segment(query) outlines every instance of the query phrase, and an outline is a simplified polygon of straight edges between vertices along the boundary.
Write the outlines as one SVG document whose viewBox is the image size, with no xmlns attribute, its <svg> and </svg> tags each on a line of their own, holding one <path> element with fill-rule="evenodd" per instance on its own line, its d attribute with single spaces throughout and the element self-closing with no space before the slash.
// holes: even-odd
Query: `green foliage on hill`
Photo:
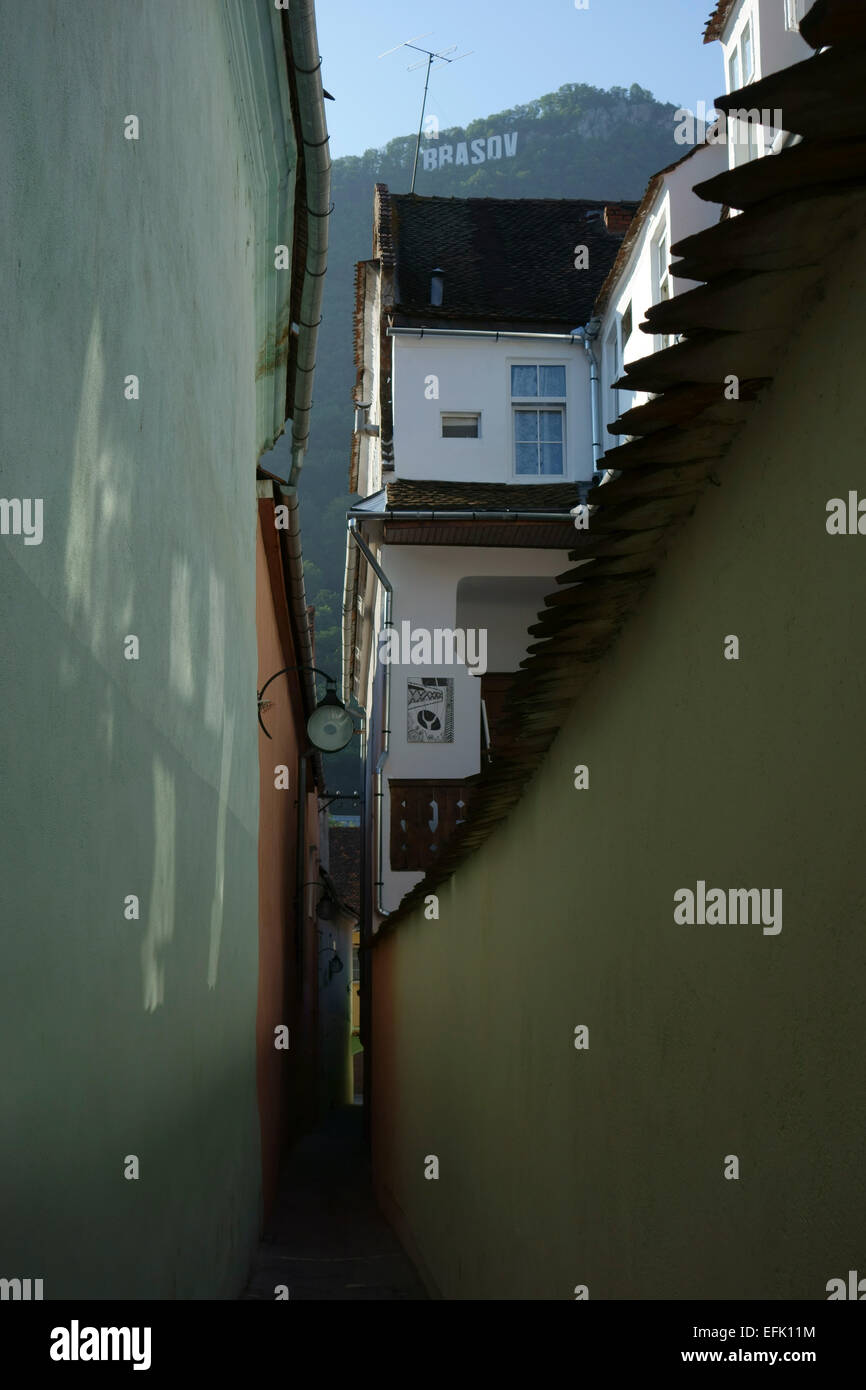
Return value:
<svg viewBox="0 0 866 1390">
<path fill-rule="evenodd" d="M 473 121 L 464 129 L 441 129 L 438 141 L 423 141 L 422 149 L 517 132 L 515 156 L 468 166 L 447 165 L 427 172 L 419 161 L 415 193 L 428 196 L 493 197 L 567 197 L 612 200 L 640 198 L 651 175 L 684 153 L 674 142 L 674 105 L 657 103 L 650 92 L 640 87 L 601 89 L 583 84 L 569 84 L 534 101 Z M 371 255 L 373 189 L 377 182 L 386 183 L 393 192 L 408 192 L 416 137 L 402 135 L 381 148 L 336 160 L 333 165 L 330 246 L 315 380 L 311 443 L 301 482 L 301 516 L 308 601 L 316 607 L 317 664 L 338 675 L 340 668 L 342 590 L 345 553 L 345 513 L 352 500 L 347 491 L 353 415 L 353 287 L 355 262 Z M 343 791 L 360 787 L 356 758 L 349 750 L 325 759 L 329 787 Z"/>
</svg>

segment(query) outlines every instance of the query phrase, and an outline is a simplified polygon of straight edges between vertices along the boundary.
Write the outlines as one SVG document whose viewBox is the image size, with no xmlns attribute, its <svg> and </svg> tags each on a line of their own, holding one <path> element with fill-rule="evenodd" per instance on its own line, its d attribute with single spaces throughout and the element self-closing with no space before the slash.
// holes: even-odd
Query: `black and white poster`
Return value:
<svg viewBox="0 0 866 1390">
<path fill-rule="evenodd" d="M 408 679 L 407 702 L 407 738 L 410 743 L 453 743 L 453 678 L 420 677 Z"/>
</svg>

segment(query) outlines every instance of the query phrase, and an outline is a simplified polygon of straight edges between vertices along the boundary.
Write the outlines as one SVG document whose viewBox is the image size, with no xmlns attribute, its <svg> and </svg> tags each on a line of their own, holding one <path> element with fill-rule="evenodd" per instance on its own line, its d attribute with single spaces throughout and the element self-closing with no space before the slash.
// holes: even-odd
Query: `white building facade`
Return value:
<svg viewBox="0 0 866 1390">
<path fill-rule="evenodd" d="M 741 118 L 727 121 L 727 149 L 729 166 L 733 168 L 749 160 L 777 151 L 785 141 L 784 112 L 769 111 L 745 99 L 749 87 L 765 77 L 810 57 L 812 50 L 799 35 L 799 24 L 812 0 L 720 0 L 708 21 L 704 36 L 704 43 L 719 41 L 722 49 L 726 95 L 743 91 L 743 103 L 739 109 L 750 113 L 749 119 Z"/>
<path fill-rule="evenodd" d="M 374 258 L 359 265 L 356 280 L 356 422 L 351 485 L 364 498 L 350 515 L 344 611 L 344 693 L 366 709 L 368 896 L 377 919 L 391 911 L 434 863 L 461 822 L 471 817 L 471 784 L 501 745 L 504 698 L 533 638 L 530 631 L 575 541 L 573 514 L 594 480 L 593 354 L 584 331 L 599 288 L 618 251 L 633 206 L 565 201 L 397 198 L 377 189 Z M 509 266 L 536 266 L 521 287 L 504 280 Z M 475 245 L 476 255 L 449 254 L 454 245 Z"/>
<path fill-rule="evenodd" d="M 676 259 L 671 261 L 672 246 L 718 221 L 721 208 L 698 197 L 693 188 L 728 168 L 725 147 L 718 144 L 701 144 L 688 151 L 680 161 L 655 175 L 649 184 L 595 305 L 601 320 L 599 343 L 601 363 L 602 432 L 607 448 L 612 443 L 608 428 L 622 413 L 645 402 L 648 395 L 615 387 L 626 364 L 673 345 L 673 339 L 640 331 L 649 307 L 693 287 L 695 283 L 676 274 Z"/>
</svg>

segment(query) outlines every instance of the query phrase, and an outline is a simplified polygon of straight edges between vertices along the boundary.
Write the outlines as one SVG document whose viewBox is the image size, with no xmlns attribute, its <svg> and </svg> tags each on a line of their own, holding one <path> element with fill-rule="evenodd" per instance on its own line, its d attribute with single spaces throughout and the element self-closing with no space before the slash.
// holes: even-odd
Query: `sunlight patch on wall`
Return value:
<svg viewBox="0 0 866 1390">
<path fill-rule="evenodd" d="M 153 1012 L 164 1002 L 165 969 L 164 953 L 174 934 L 176 879 L 176 801 L 174 777 L 157 755 L 153 767 L 153 826 L 154 848 L 153 871 L 149 899 L 147 930 L 142 945 L 143 1002 L 146 1011 Z"/>
<path fill-rule="evenodd" d="M 209 960 L 208 965 L 208 985 L 210 989 L 216 988 L 224 909 L 225 856 L 226 844 L 226 826 L 233 743 L 234 714 L 225 719 L 222 748 L 216 840 L 215 877 L 211 912 Z"/>
</svg>

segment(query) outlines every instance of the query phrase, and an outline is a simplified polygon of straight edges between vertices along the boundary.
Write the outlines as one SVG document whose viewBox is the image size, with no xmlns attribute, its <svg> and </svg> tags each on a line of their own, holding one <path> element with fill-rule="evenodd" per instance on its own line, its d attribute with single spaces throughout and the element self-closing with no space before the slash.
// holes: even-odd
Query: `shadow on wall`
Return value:
<svg viewBox="0 0 866 1390">
<path fill-rule="evenodd" d="M 4 1272 L 43 1277 L 46 1297 L 231 1297 L 241 1287 L 258 1229 L 260 1170 L 255 1064 L 258 774 L 255 687 L 256 673 L 253 322 L 250 276 L 224 273 L 244 261 L 251 202 L 225 110 L 230 92 L 218 11 L 195 6 L 184 26 L 165 26 L 162 6 L 109 23 L 97 46 L 67 8 L 47 3 L 29 34 L 0 14 L 0 46 L 5 52 L 3 181 L 12 191 L 0 224 L 15 252 L 7 308 L 18 329 L 15 352 L 0 363 L 2 494 L 44 499 L 43 544 L 2 537 L 1 694 L 7 731 L 2 784 L 6 899 L 2 1000 L 7 1060 L 0 1099 L 8 1123 L 0 1140 Z M 142 139 L 123 141 L 123 116 L 141 111 Z M 58 133 L 50 153 L 34 148 L 33 125 Z M 129 1155 L 139 1158 L 138 1180 L 123 1177 Z M 140 72 L 157 74 L 152 91 L 142 88 Z"/>
<path fill-rule="evenodd" d="M 137 556 L 135 507 L 136 473 L 128 443 L 130 415 L 145 408 L 119 391 L 115 418 L 107 398 L 106 367 L 100 319 L 96 313 L 85 357 L 80 412 L 74 437 L 64 567 L 68 625 L 95 660 L 115 670 L 117 680 L 105 683 L 102 729 L 108 755 L 113 756 L 118 686 L 124 686 L 140 717 L 152 716 L 172 744 L 200 743 L 208 782 L 216 771 L 216 825 L 198 827 L 202 840 L 214 846 L 206 978 L 210 990 L 217 984 L 225 899 L 226 836 L 236 713 L 227 709 L 225 688 L 226 620 L 225 584 L 211 562 L 204 573 L 200 558 L 177 549 L 187 544 L 183 510 L 165 567 L 149 566 L 143 553 L 138 566 L 118 565 L 118 558 Z M 144 922 L 141 950 L 142 1005 L 150 1013 L 164 1003 L 166 966 L 174 933 L 177 890 L 177 781 L 169 763 L 157 751 L 152 758 L 150 791 L 153 849 L 149 891 L 139 884 L 138 905 L 124 905 L 125 920 L 138 909 Z M 81 663 L 67 653 L 60 670 L 60 687 L 73 689 Z M 137 622 L 133 572 L 145 572 L 148 595 Z M 154 488 L 162 481 L 159 474 L 147 473 Z M 157 695 L 150 711 L 142 707 L 151 694 Z M 144 683 L 138 680 L 141 671 L 150 667 Z M 156 544 L 150 532 L 148 550 Z"/>
</svg>

